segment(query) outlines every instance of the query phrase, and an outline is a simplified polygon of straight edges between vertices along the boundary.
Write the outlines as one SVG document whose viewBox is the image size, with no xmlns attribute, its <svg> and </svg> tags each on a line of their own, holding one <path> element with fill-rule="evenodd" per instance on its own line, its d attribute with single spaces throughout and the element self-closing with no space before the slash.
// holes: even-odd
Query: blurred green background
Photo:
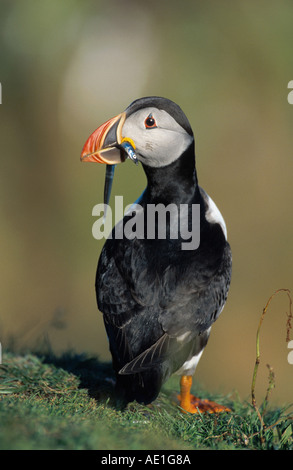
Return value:
<svg viewBox="0 0 293 470">
<path fill-rule="evenodd" d="M 1 232 L 1 296 L 0 339 L 3 348 L 12 342 L 15 348 L 30 348 L 47 341 L 56 353 L 70 349 L 97 355 L 104 360 L 110 360 L 101 314 L 97 312 L 94 288 L 96 266 L 102 244 L 92 237 L 92 208 L 103 198 L 104 166 L 81 164 L 79 158 L 83 144 L 92 131 L 107 119 L 123 111 L 132 100 L 145 95 L 161 95 L 176 101 L 186 113 L 195 131 L 198 175 L 200 183 L 215 201 L 224 215 L 233 252 L 233 275 L 230 293 L 224 312 L 213 328 L 209 344 L 198 367 L 196 378 L 208 389 L 227 393 L 237 390 L 242 398 L 249 398 L 251 379 L 255 357 L 255 336 L 261 312 L 271 294 L 278 288 L 292 288 L 293 238 L 292 201 L 293 106 L 287 102 L 288 82 L 293 79 L 293 5 L 291 1 L 156 1 L 25 0 L 6 1 L 0 0 L 0 78 L 2 93 L 0 136 L 1 148 Z M 257 398 L 262 400 L 267 386 L 266 362 L 274 368 L 277 385 L 272 398 L 279 403 L 292 400 L 293 368 L 287 361 L 286 327 L 287 297 L 283 293 L 272 301 L 261 331 L 261 367 L 257 384 Z M 142 168 L 127 162 L 117 168 L 112 195 L 123 195 L 125 205 L 137 198 L 146 184 Z"/>
</svg>

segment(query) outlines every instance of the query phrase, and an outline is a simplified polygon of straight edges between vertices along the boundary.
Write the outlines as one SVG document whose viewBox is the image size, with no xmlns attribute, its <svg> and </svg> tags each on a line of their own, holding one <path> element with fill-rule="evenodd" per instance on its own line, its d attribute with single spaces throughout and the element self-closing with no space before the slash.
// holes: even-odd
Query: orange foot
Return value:
<svg viewBox="0 0 293 470">
<path fill-rule="evenodd" d="M 221 405 L 211 400 L 205 399 L 201 399 L 192 395 L 190 395 L 190 402 L 186 404 L 183 406 L 181 398 L 181 395 L 176 396 L 180 402 L 180 405 L 184 412 L 195 413 L 212 413 L 231 412 L 231 409 L 223 405 Z"/>
<path fill-rule="evenodd" d="M 206 399 L 202 400 L 190 394 L 190 391 L 192 383 L 192 376 L 182 376 L 180 383 L 181 393 L 178 397 L 178 399 L 180 402 L 180 406 L 185 412 L 194 413 L 213 413 L 230 412 L 230 409 L 213 401 Z"/>
</svg>

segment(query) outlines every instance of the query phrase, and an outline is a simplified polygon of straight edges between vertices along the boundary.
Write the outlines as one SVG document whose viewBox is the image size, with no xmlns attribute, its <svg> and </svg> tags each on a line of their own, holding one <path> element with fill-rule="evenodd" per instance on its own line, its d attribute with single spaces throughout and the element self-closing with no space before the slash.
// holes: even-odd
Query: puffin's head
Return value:
<svg viewBox="0 0 293 470">
<path fill-rule="evenodd" d="M 140 161 L 145 165 L 152 167 L 162 167 L 168 165 L 177 159 L 193 141 L 193 133 L 188 120 L 179 106 L 170 100 L 159 97 L 146 97 L 135 101 L 122 113 L 106 122 L 93 132 L 84 145 L 81 156 L 81 161 L 105 163 L 109 165 L 123 162 L 128 157 L 136 162 Z"/>
<path fill-rule="evenodd" d="M 188 120 L 179 106 L 168 99 L 157 97 L 146 97 L 135 101 L 122 113 L 109 120 L 94 131 L 84 145 L 80 161 L 106 163 L 106 172 L 104 194 L 104 203 L 108 204 L 110 197 L 115 165 L 125 161 L 127 156 L 137 164 L 139 160 L 146 166 L 157 168 L 166 166 L 177 160 L 193 141 L 193 133 Z"/>
</svg>

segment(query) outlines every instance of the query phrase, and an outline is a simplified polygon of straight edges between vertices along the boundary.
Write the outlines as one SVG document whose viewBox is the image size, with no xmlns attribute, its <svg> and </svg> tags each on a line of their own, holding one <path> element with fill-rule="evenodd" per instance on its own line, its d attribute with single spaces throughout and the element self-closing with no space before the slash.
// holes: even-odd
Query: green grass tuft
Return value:
<svg viewBox="0 0 293 470">
<path fill-rule="evenodd" d="M 216 415 L 194 415 L 184 414 L 177 408 L 175 391 L 178 387 L 178 380 L 171 378 L 155 403 L 146 407 L 133 402 L 123 411 L 116 408 L 113 398 L 113 374 L 111 364 L 103 363 L 93 358 L 71 354 L 66 354 L 59 358 L 49 356 L 41 358 L 33 354 L 23 355 L 5 353 L 0 368 L 0 449 L 33 449 L 154 450 L 229 449 L 293 449 L 293 436 L 292 415 L 285 409 L 269 409 L 263 418 L 266 427 L 263 427 L 255 410 L 249 403 L 244 403 L 237 399 L 206 394 L 207 397 L 231 407 L 233 412 Z"/>
</svg>

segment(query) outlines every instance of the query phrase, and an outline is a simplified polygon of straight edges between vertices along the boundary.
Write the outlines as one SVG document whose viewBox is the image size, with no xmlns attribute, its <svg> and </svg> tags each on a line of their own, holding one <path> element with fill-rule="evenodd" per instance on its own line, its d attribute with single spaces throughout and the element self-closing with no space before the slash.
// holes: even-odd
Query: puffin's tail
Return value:
<svg viewBox="0 0 293 470">
<path fill-rule="evenodd" d="M 148 404 L 156 399 L 164 382 L 164 378 L 162 372 L 162 367 L 160 366 L 143 372 L 139 372 L 134 374 L 122 375 L 118 373 L 116 376 L 116 388 L 115 390 L 117 399 L 120 404 L 125 405 L 130 402 L 135 401 L 139 403 Z"/>
</svg>

